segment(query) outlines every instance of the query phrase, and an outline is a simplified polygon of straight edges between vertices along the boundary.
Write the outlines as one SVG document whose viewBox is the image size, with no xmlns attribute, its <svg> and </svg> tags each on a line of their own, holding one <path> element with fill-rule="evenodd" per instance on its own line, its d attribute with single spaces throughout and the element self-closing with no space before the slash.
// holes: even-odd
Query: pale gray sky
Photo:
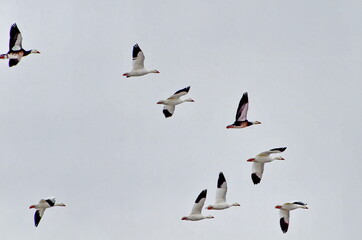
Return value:
<svg viewBox="0 0 362 240">
<path fill-rule="evenodd" d="M 10 25 L 16 22 L 23 36 L 23 48 L 36 48 L 42 54 L 26 56 L 16 67 L 8 68 L 6 60 L 0 62 L 0 237 L 7 240 L 114 239 L 233 239 L 240 238 L 253 240 L 270 239 L 357 239 L 362 236 L 361 224 L 361 160 L 362 150 L 360 146 L 362 113 L 361 102 L 362 26 L 361 1 L 289 1 L 285 0 L 219 1 L 2 1 L 0 11 L 0 53 L 7 53 Z M 179 219 L 190 212 L 193 202 L 202 189 L 209 189 L 206 204 L 214 202 L 217 177 L 220 171 L 224 172 L 229 188 L 228 201 L 241 203 L 240 207 L 211 213 L 216 218 L 197 222 L 186 222 Z M 282 155 L 287 161 L 267 164 L 261 185 L 254 186 L 250 178 L 251 166 L 246 160 L 264 150 L 284 146 L 289 147 Z M 164 119 L 162 107 L 155 102 L 190 84 L 191 89 L 188 95 L 196 101 L 178 106 L 172 119 Z M 225 126 L 233 122 L 238 102 L 245 91 L 249 92 L 249 120 L 259 120 L 264 124 L 240 130 L 227 130 Z M 158 69 L 161 73 L 126 79 L 121 74 L 130 70 L 132 45 L 139 44 L 146 57 L 145 67 Z M 295 200 L 306 201 L 311 209 L 292 211 L 289 232 L 283 236 L 279 226 L 279 214 L 274 205 Z M 55 196 L 58 202 L 64 202 L 68 207 L 48 209 L 37 229 L 33 223 L 33 211 L 29 206 L 48 196 Z"/>
</svg>

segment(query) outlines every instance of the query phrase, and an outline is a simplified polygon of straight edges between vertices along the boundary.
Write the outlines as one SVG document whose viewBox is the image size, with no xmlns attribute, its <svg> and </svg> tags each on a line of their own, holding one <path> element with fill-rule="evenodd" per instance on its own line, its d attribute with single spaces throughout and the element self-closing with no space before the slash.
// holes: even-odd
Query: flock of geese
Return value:
<svg viewBox="0 0 362 240">
<path fill-rule="evenodd" d="M 24 50 L 22 46 L 22 36 L 15 22 L 10 29 L 9 50 L 7 54 L 1 54 L 0 59 L 9 59 L 9 68 L 18 64 L 22 58 L 30 54 L 39 54 L 40 52 L 34 49 L 28 50 Z M 281 153 L 285 151 L 287 147 L 276 148 L 260 153 L 253 158 L 246 160 L 253 163 L 251 178 L 254 184 L 260 184 L 264 169 L 264 164 L 277 160 L 285 160 L 281 157 L 271 157 L 270 154 Z M 220 172 L 218 177 L 215 203 L 206 207 L 207 210 L 223 210 L 235 206 L 240 206 L 239 202 L 230 204 L 226 202 L 227 184 L 224 174 Z M 126 78 L 142 76 L 151 73 L 161 73 L 157 70 L 147 70 L 144 66 L 145 57 L 139 45 L 135 44 L 133 47 L 133 67 L 131 71 L 123 74 Z M 247 118 L 248 107 L 249 107 L 248 93 L 244 92 L 237 109 L 235 122 L 225 128 L 243 128 L 262 123 L 258 121 L 249 121 Z M 164 104 L 163 113 L 166 119 L 174 115 L 175 106 L 185 102 L 195 102 L 191 98 L 181 99 L 181 97 L 189 93 L 190 86 L 177 91 L 171 96 L 165 100 L 158 101 L 157 104 Z M 190 214 L 181 218 L 182 220 L 195 221 L 215 218 L 210 215 L 203 215 L 202 211 L 207 195 L 206 189 L 200 193 L 196 199 Z M 289 212 L 299 208 L 308 209 L 307 204 L 297 201 L 298 202 L 286 203 L 274 207 L 280 211 L 280 226 L 283 233 L 287 232 L 289 224 Z M 58 206 L 66 206 L 64 203 L 56 203 L 55 197 L 45 199 L 41 199 L 38 204 L 32 205 L 28 208 L 36 210 L 34 220 L 35 226 L 37 227 L 47 208 Z"/>
</svg>

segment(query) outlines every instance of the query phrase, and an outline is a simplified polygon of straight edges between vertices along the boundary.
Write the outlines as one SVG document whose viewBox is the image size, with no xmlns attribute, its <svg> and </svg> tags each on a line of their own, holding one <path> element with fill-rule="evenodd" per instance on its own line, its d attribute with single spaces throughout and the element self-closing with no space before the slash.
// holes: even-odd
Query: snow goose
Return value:
<svg viewBox="0 0 362 240">
<path fill-rule="evenodd" d="M 264 169 L 264 164 L 275 160 L 283 160 L 285 159 L 279 156 L 277 157 L 271 157 L 270 154 L 276 153 L 280 153 L 285 151 L 286 147 L 281 147 L 283 148 L 275 148 L 258 154 L 255 158 L 251 158 L 246 161 L 251 162 L 253 162 L 252 171 L 251 177 L 254 184 L 259 184 L 261 180 Z"/>
<path fill-rule="evenodd" d="M 197 221 L 205 219 L 210 219 L 215 217 L 211 216 L 212 215 L 205 216 L 201 214 L 202 208 L 204 205 L 205 200 L 206 200 L 207 191 L 206 189 L 202 191 L 197 198 L 191 212 L 189 216 L 185 216 L 180 220 Z"/>
<path fill-rule="evenodd" d="M 240 206 L 240 204 L 236 203 L 230 204 L 226 203 L 227 183 L 223 173 L 221 172 L 220 171 L 217 183 L 217 187 L 215 204 L 213 205 L 208 205 L 206 208 L 206 209 L 211 210 L 221 210 L 226 209 L 232 206 Z"/>
<path fill-rule="evenodd" d="M 37 50 L 33 49 L 28 51 L 23 49 L 22 46 L 22 36 L 16 24 L 15 22 L 11 27 L 10 31 L 9 50 L 7 54 L 2 54 L 0 55 L 0 59 L 9 59 L 9 68 L 18 64 L 22 57 L 26 56 L 32 53 L 41 53 Z"/>
<path fill-rule="evenodd" d="M 186 87 L 186 88 L 179 90 L 172 95 L 172 96 L 165 100 L 161 100 L 156 103 L 159 104 L 163 104 L 164 106 L 163 113 L 166 119 L 172 116 L 174 112 L 175 108 L 175 106 L 184 102 L 193 102 L 195 101 L 190 98 L 184 99 L 184 100 L 179 98 L 184 95 L 185 95 L 189 92 L 190 88 L 190 86 Z"/>
<path fill-rule="evenodd" d="M 302 202 L 295 202 L 291 203 L 285 203 L 282 205 L 278 205 L 274 207 L 281 210 L 279 211 L 280 215 L 280 226 L 283 233 L 285 233 L 288 231 L 289 221 L 289 213 L 290 211 L 298 208 L 307 209 L 308 209 L 307 204 L 306 204 Z"/>
<path fill-rule="evenodd" d="M 239 103 L 239 104 L 236 115 L 236 119 L 234 123 L 230 125 L 229 125 L 225 128 L 244 128 L 253 125 L 261 124 L 261 122 L 257 121 L 251 122 L 247 120 L 247 113 L 249 104 L 248 99 L 248 94 L 249 93 L 245 92 L 242 97 Z"/>
<path fill-rule="evenodd" d="M 35 212 L 34 219 L 35 227 L 37 227 L 46 209 L 51 207 L 58 206 L 66 206 L 65 204 L 61 203 L 55 203 L 55 198 L 50 198 L 46 199 L 41 199 L 38 204 L 34 205 L 32 205 L 28 208 L 30 209 L 34 208 L 38 210 Z"/>
<path fill-rule="evenodd" d="M 134 77 L 141 76 L 145 75 L 149 73 L 159 73 L 159 71 L 154 69 L 155 70 L 149 70 L 145 69 L 144 64 L 145 57 L 143 53 L 138 44 L 135 44 L 133 47 L 133 67 L 131 71 L 123 74 L 123 76 L 130 77 Z"/>
</svg>

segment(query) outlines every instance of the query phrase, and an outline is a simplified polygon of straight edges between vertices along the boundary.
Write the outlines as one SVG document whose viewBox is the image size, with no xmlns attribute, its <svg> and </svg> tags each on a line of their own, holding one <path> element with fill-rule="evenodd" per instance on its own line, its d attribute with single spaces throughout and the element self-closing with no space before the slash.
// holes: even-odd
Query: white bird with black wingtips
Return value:
<svg viewBox="0 0 362 240">
<path fill-rule="evenodd" d="M 253 162 L 252 171 L 251 177 L 253 182 L 255 185 L 260 183 L 263 174 L 264 168 L 264 164 L 276 160 L 286 160 L 280 156 L 276 157 L 271 157 L 270 154 L 276 153 L 280 153 L 285 151 L 286 147 L 281 147 L 283 148 L 275 148 L 258 154 L 255 158 L 251 158 L 246 161 L 251 162 Z"/>
<path fill-rule="evenodd" d="M 153 70 L 149 70 L 145 69 L 144 64 L 145 57 L 143 53 L 138 44 L 135 44 L 133 47 L 133 55 L 132 53 L 133 61 L 133 67 L 131 71 L 123 74 L 123 76 L 129 77 L 133 77 L 142 76 L 151 73 L 159 73 L 159 71 L 155 69 Z"/>
<path fill-rule="evenodd" d="M 227 126 L 226 128 L 244 128 L 253 125 L 261 124 L 261 122 L 257 121 L 255 121 L 251 122 L 247 120 L 247 113 L 249 105 L 248 97 L 248 93 L 246 92 L 245 92 L 242 97 L 240 101 L 237 109 L 236 118 L 235 122 L 232 124 Z"/>
<path fill-rule="evenodd" d="M 227 184 L 226 180 L 223 173 L 221 172 L 220 171 L 217 183 L 217 187 L 215 203 L 214 205 L 208 205 L 206 208 L 206 209 L 211 210 L 221 210 L 229 208 L 233 206 L 240 206 L 240 204 L 238 203 L 229 204 L 226 202 Z"/>
<path fill-rule="evenodd" d="M 61 203 L 56 203 L 56 202 L 55 198 L 50 198 L 46 199 L 41 199 L 38 204 L 34 205 L 32 205 L 28 208 L 30 209 L 34 208 L 38 210 L 35 212 L 34 219 L 35 227 L 37 227 L 46 209 L 49 208 L 57 206 L 66 206 L 65 204 Z"/>
<path fill-rule="evenodd" d="M 7 54 L 2 54 L 0 55 L 0 59 L 9 59 L 9 67 L 11 67 L 17 65 L 22 58 L 23 57 L 28 55 L 32 53 L 37 53 L 37 54 L 41 53 L 39 51 L 34 49 L 28 50 L 24 50 L 22 47 L 22 38 L 23 40 L 21 33 L 18 28 L 15 22 L 11 27 L 10 31 L 9 50 Z"/>
<path fill-rule="evenodd" d="M 294 202 L 292 203 L 284 203 L 283 205 L 279 205 L 275 206 L 275 208 L 280 209 L 280 226 L 283 233 L 286 233 L 288 230 L 289 225 L 289 221 L 290 211 L 293 210 L 298 209 L 296 208 L 308 209 L 308 207 L 306 203 L 300 202 Z"/>
<path fill-rule="evenodd" d="M 209 219 L 214 218 L 214 217 L 210 215 L 204 216 L 201 212 L 205 202 L 207 193 L 207 191 L 205 188 L 199 195 L 195 201 L 194 205 L 191 212 L 189 216 L 183 216 L 181 220 L 193 221 L 197 221 L 205 219 Z"/>
<path fill-rule="evenodd" d="M 179 90 L 172 95 L 172 96 L 165 100 L 161 100 L 156 103 L 159 104 L 163 104 L 164 106 L 163 113 L 166 119 L 172 116 L 174 112 L 175 108 L 175 106 L 184 102 L 194 102 L 194 100 L 190 98 L 184 99 L 180 99 L 180 97 L 185 95 L 189 92 L 190 88 L 190 86 L 186 87 L 186 88 Z"/>
</svg>

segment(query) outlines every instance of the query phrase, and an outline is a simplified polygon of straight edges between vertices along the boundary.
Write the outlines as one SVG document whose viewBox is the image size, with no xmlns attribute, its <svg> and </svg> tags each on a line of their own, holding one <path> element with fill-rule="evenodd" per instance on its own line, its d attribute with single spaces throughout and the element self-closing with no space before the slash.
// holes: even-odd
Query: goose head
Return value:
<svg viewBox="0 0 362 240">
<path fill-rule="evenodd" d="M 185 102 L 194 102 L 194 100 L 190 98 L 188 98 L 183 101 Z"/>
<path fill-rule="evenodd" d="M 60 206 L 64 207 L 67 206 L 63 203 L 56 203 L 55 206 Z"/>
<path fill-rule="evenodd" d="M 35 49 L 33 49 L 29 52 L 32 53 L 37 54 L 41 54 L 39 53 L 41 52 Z"/>
</svg>

